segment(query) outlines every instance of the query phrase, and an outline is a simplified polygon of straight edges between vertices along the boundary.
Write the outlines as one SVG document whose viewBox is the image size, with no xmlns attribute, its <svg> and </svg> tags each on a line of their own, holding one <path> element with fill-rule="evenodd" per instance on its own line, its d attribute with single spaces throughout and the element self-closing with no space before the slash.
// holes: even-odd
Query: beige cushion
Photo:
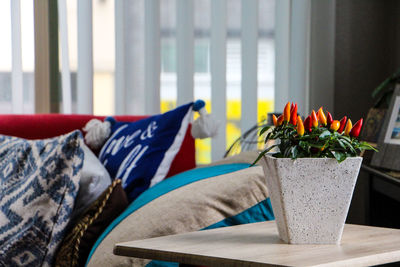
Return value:
<svg viewBox="0 0 400 267">
<path fill-rule="evenodd" d="M 251 164 L 255 161 L 258 156 L 260 152 L 261 151 L 245 151 L 236 155 L 230 156 L 217 161 L 216 161 L 204 166 L 213 166 L 225 164 L 238 163 L 246 163 Z M 260 161 L 256 164 L 259 165 Z"/>
<path fill-rule="evenodd" d="M 89 267 L 98 266 L 144 266 L 149 261 L 135 258 L 116 256 L 112 253 L 115 242 L 116 243 L 187 232 L 196 231 L 238 214 L 266 199 L 268 195 L 262 167 L 258 166 L 198 181 L 179 188 L 159 197 L 131 214 L 112 230 L 95 251 L 88 265 Z"/>
</svg>

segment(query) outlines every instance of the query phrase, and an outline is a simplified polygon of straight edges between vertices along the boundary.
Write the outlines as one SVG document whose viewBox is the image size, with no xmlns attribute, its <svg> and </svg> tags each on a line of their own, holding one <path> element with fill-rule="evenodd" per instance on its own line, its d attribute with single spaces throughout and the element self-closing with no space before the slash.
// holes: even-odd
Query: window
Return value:
<svg viewBox="0 0 400 267">
<path fill-rule="evenodd" d="M 23 113 L 34 113 L 34 44 L 33 11 L 33 0 L 22 0 L 20 6 L 20 15 L 21 19 L 20 23 L 21 31 L 21 42 L 22 70 L 23 74 L 22 78 L 23 94 Z M 0 34 L 2 38 L 0 45 L 0 113 L 13 113 L 12 98 L 12 39 L 11 16 L 11 1 L 0 1 Z"/>
</svg>

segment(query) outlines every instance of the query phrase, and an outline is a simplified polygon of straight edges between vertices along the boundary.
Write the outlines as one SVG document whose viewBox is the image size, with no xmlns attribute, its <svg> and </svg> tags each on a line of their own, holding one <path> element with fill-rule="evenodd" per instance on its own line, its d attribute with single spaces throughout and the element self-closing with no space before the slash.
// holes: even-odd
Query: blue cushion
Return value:
<svg viewBox="0 0 400 267">
<path fill-rule="evenodd" d="M 184 139 L 191 116 L 193 103 L 189 103 L 163 114 L 154 116 L 135 122 L 117 122 L 113 121 L 112 129 L 112 135 L 103 146 L 99 155 L 99 158 L 113 178 L 118 178 L 122 180 L 122 184 L 127 194 L 130 201 L 136 199 L 143 191 L 161 181 L 165 178 L 170 168 L 172 162 L 179 150 Z"/>
<path fill-rule="evenodd" d="M 80 131 L 76 131 L 56 138 L 41 140 L 27 140 L 19 138 L 0 135 L 0 253 L 0 266 L 51 266 L 54 259 L 54 254 L 62 240 L 74 206 L 74 202 L 79 188 L 80 173 L 83 163 L 84 154 L 80 146 L 82 142 L 82 137 Z"/>
<path fill-rule="evenodd" d="M 163 181 L 155 186 L 150 188 L 141 195 L 115 220 L 107 228 L 96 242 L 88 258 L 87 263 L 89 263 L 90 259 L 97 248 L 100 244 L 114 228 L 126 218 L 140 208 L 145 208 L 144 206 L 154 200 L 174 190 L 199 181 L 225 174 L 231 173 L 248 168 L 251 165 L 247 164 L 235 163 L 201 168 L 190 170 L 172 177 Z M 208 227 L 209 228 L 234 225 L 238 224 L 269 220 L 274 219 L 269 199 L 265 199 L 253 207 L 249 207 L 249 209 Z"/>
</svg>

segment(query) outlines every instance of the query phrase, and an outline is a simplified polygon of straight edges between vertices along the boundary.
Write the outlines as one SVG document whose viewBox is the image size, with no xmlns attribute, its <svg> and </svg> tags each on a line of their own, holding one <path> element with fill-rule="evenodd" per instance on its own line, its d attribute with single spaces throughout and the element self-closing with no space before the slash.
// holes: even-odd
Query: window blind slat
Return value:
<svg viewBox="0 0 400 267">
<path fill-rule="evenodd" d="M 77 95 L 79 96 L 77 100 L 77 112 L 83 114 L 93 114 L 93 48 L 92 20 L 92 1 L 82 0 L 78 0 L 78 60 L 77 83 Z"/>
<path fill-rule="evenodd" d="M 257 123 L 257 72 L 258 38 L 258 0 L 242 0 L 242 15 L 241 19 L 242 27 L 241 46 L 242 44 L 241 57 L 242 61 L 241 102 L 241 126 L 242 134 Z"/>
<path fill-rule="evenodd" d="M 145 3 L 145 110 L 146 114 L 156 114 L 160 113 L 160 74 L 161 70 L 160 55 L 160 4 L 159 0 L 146 0 Z"/>
<path fill-rule="evenodd" d="M 310 16 L 311 0 L 299 0 L 297 1 L 292 1 L 292 12 L 290 26 L 291 37 L 290 44 L 289 57 L 290 66 L 289 71 L 290 75 L 289 79 L 289 92 L 290 100 L 298 103 L 299 108 L 298 113 L 303 114 L 308 113 L 309 107 L 309 78 L 310 68 L 309 70 L 310 62 L 309 58 L 310 36 Z"/>
<path fill-rule="evenodd" d="M 12 113 L 23 113 L 23 76 L 22 65 L 21 30 L 21 11 L 20 0 L 11 0 L 11 22 L 12 56 L 12 73 L 11 77 L 12 89 Z"/>
<path fill-rule="evenodd" d="M 193 93 L 194 84 L 194 19 L 193 0 L 176 0 L 177 18 L 176 28 L 177 32 L 177 101 L 177 105 L 181 105 L 194 100 L 194 91 Z"/>
<path fill-rule="evenodd" d="M 62 67 L 61 71 L 62 85 L 62 108 L 63 106 L 62 112 L 69 115 L 72 111 L 72 104 L 71 81 L 71 76 L 69 60 L 68 41 L 68 32 L 67 17 L 67 13 L 66 0 L 58 0 L 58 5 L 59 27 L 61 43 L 61 55 Z"/>
<path fill-rule="evenodd" d="M 115 115 L 121 115 L 126 114 L 126 93 L 125 72 L 126 74 L 125 65 L 125 49 L 124 20 L 125 0 L 121 0 L 119 1 L 115 1 L 115 6 L 114 10 L 115 14 Z"/>
<path fill-rule="evenodd" d="M 280 112 L 283 108 L 285 104 L 289 101 L 289 72 L 290 60 L 289 62 L 290 54 L 290 32 L 291 10 L 291 0 L 280 0 L 275 2 L 275 14 L 279 14 L 279 16 L 275 16 L 275 58 L 275 95 L 274 99 L 275 103 L 275 111 Z"/>
<path fill-rule="evenodd" d="M 211 31 L 210 58 L 211 80 L 211 97 L 212 111 L 213 115 L 220 123 L 218 135 L 211 140 L 211 160 L 213 161 L 222 158 L 226 149 L 226 124 L 227 120 L 226 107 L 226 27 L 227 11 L 226 0 L 213 0 L 211 3 Z"/>
</svg>

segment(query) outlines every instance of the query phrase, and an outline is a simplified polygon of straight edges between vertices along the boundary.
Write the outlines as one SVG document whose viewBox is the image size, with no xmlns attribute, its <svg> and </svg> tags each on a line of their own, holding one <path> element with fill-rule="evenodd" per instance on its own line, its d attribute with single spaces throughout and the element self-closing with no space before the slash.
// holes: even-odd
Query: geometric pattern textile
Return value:
<svg viewBox="0 0 400 267">
<path fill-rule="evenodd" d="M 84 154 L 81 148 L 82 136 L 78 130 L 68 134 L 49 139 L 39 140 L 29 140 L 13 137 L 0 135 L 0 266 L 52 266 L 55 253 L 64 236 L 74 205 L 75 198 L 78 192 L 79 186 L 80 173 L 83 163 Z"/>
</svg>

